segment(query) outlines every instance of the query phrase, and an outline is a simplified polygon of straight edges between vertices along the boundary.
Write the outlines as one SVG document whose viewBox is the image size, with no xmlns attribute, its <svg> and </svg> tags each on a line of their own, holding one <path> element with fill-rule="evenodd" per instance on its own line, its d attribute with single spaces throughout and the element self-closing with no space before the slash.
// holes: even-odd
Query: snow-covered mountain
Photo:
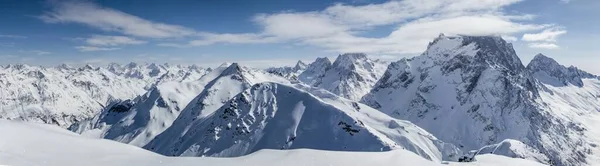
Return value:
<svg viewBox="0 0 600 166">
<path fill-rule="evenodd" d="M 229 99 L 231 95 L 235 95 L 249 86 L 250 82 L 268 80 L 280 80 L 286 82 L 285 78 L 280 77 L 261 71 L 240 66 L 236 63 L 230 64 L 226 63 L 194 81 L 184 82 L 169 82 L 161 84 L 133 100 L 128 100 L 108 106 L 103 111 L 93 118 L 77 123 L 69 128 L 73 131 L 92 137 L 110 139 L 142 147 L 169 127 L 186 107 L 191 103 L 195 109 L 197 102 L 204 103 L 205 109 L 184 111 L 185 115 L 181 117 L 180 124 L 188 118 L 196 118 L 205 116 L 215 109 L 222 105 L 221 101 L 225 101 Z M 201 114 L 199 111 L 205 111 Z M 191 114 L 198 115 L 195 117 Z"/>
<path fill-rule="evenodd" d="M 78 122 L 71 126 L 70 130 L 89 137 L 109 139 L 138 146 L 143 146 L 171 125 L 171 124 L 178 116 L 181 111 L 204 87 L 205 83 L 198 81 L 193 81 L 184 83 L 176 82 L 170 82 L 161 84 L 153 88 L 146 93 L 132 100 L 127 100 L 109 105 L 93 118 Z"/>
<path fill-rule="evenodd" d="M 189 102 L 178 117 L 174 121 L 171 126 L 157 136 L 152 140 L 153 144 L 169 144 L 165 141 L 183 136 L 190 128 L 192 123 L 199 119 L 203 119 L 210 115 L 225 104 L 230 99 L 250 87 L 254 84 L 258 83 L 271 81 L 283 83 L 291 83 L 288 79 L 261 70 L 257 70 L 242 66 L 236 63 L 223 65 L 228 67 L 220 67 L 200 79 L 201 82 L 206 82 L 205 86 L 199 94 Z"/>
<path fill-rule="evenodd" d="M 567 126 L 569 130 L 558 134 L 554 137 L 559 137 L 578 138 L 570 142 L 556 142 L 556 144 L 574 149 L 571 154 L 575 152 L 575 157 L 586 162 L 587 165 L 600 165 L 600 149 L 597 144 L 600 144 L 600 129 L 596 126 L 600 125 L 600 79 L 596 76 L 571 66 L 567 67 L 559 64 L 551 58 L 541 55 L 537 55 L 530 63 L 527 67 L 532 72 L 534 77 L 540 82 L 538 86 L 540 97 L 536 100 L 542 107 L 546 114 L 554 115 L 556 117 L 555 121 L 563 121 Z M 552 137 L 539 140 L 544 142 L 557 141 Z M 569 155 L 562 152 L 553 155 Z"/>
<path fill-rule="evenodd" d="M 520 159 L 516 159 L 495 155 L 487 155 L 476 156 L 477 161 L 470 163 L 460 163 L 450 162 L 446 164 L 429 161 L 409 151 L 399 149 L 387 152 L 374 153 L 364 152 L 339 152 L 303 149 L 282 151 L 278 150 L 261 150 L 249 155 L 235 158 L 187 157 L 169 157 L 156 154 L 137 147 L 107 140 L 85 138 L 56 126 L 52 125 L 0 120 L 0 159 L 0 164 L 17 166 L 24 165 L 65 166 L 73 166 L 86 165 L 93 166 L 116 165 L 136 165 L 153 166 L 176 165 L 184 166 L 201 165 L 217 165 L 228 166 L 249 165 L 272 166 L 339 165 L 417 165 L 421 166 L 466 165 L 505 166 L 507 165 L 538 166 L 542 164 Z"/>
<path fill-rule="evenodd" d="M 347 53 L 338 56 L 331 66 L 328 59 L 318 59 L 314 62 L 299 76 L 299 80 L 309 85 L 325 89 L 346 98 L 353 100 L 360 100 L 363 95 L 367 94 L 383 74 L 387 65 L 385 62 L 369 59 L 366 54 L 360 53 Z"/>
<path fill-rule="evenodd" d="M 527 66 L 527 68 L 540 82 L 554 86 L 563 86 L 574 85 L 580 87 L 584 86 L 582 80 L 583 79 L 594 78 L 598 79 L 600 77 L 581 70 L 573 66 L 566 67 L 560 64 L 554 60 L 541 54 L 537 54 L 534 58 Z"/>
<path fill-rule="evenodd" d="M 538 102 L 544 98 L 538 81 L 521 62 L 511 45 L 499 37 L 458 36 L 452 37 L 441 35 L 431 43 L 422 55 L 408 59 L 404 59 L 390 64 L 384 75 L 370 92 L 361 101 L 396 118 L 408 120 L 425 129 L 443 141 L 455 144 L 463 150 L 471 150 L 498 143 L 506 139 L 511 139 L 520 141 L 545 155 L 550 161 L 539 161 L 556 165 L 580 165 L 586 163 L 590 152 L 595 144 L 588 142 L 584 133 L 572 119 L 563 117 L 562 113 L 550 111 L 548 106 Z M 555 105 L 556 110 L 564 106 Z"/>
<path fill-rule="evenodd" d="M 597 165 L 600 161 L 600 128 L 600 77 L 571 66 L 567 67 L 539 53 L 526 67 L 522 64 L 511 45 L 499 37 L 477 36 L 439 36 L 422 55 L 388 64 L 377 60 L 371 60 L 363 53 L 350 53 L 339 55 L 333 63 L 326 58 L 319 58 L 308 66 L 300 61 L 293 67 L 270 68 L 265 70 L 252 69 L 235 63 L 222 65 L 214 70 L 191 66 L 160 64 L 110 64 L 104 67 L 85 66 L 76 68 L 65 65 L 48 68 L 23 65 L 11 65 L 0 68 L 0 119 L 12 119 L 57 124 L 88 137 L 109 139 L 133 145 L 168 156 L 208 156 L 225 157 L 242 156 L 267 149 L 313 149 L 339 151 L 409 151 L 431 161 L 455 160 L 469 150 L 480 155 L 493 154 L 531 160 L 553 165 Z"/>
<path fill-rule="evenodd" d="M 283 67 L 274 67 L 268 68 L 264 71 L 274 74 L 287 78 L 291 80 L 296 81 L 299 74 L 301 74 L 308 66 L 308 65 L 301 61 L 298 61 L 294 67 L 285 66 Z"/>
<path fill-rule="evenodd" d="M 182 135 L 169 133 L 168 137 L 158 137 L 144 148 L 169 156 L 207 156 L 230 157 L 245 155 L 263 149 L 295 149 L 302 148 L 341 151 L 387 151 L 395 149 L 406 149 L 433 161 L 456 160 L 461 154 L 455 146 L 441 142 L 425 131 L 409 122 L 396 120 L 365 105 L 349 101 L 347 105 L 339 100 L 337 106 L 326 103 L 310 93 L 288 85 L 273 83 L 259 83 L 237 95 L 207 117 L 194 120 L 189 126 L 171 126 L 171 128 L 178 127 L 186 128 Z M 322 90 L 320 93 L 329 93 Z"/>
<path fill-rule="evenodd" d="M 331 68 L 331 61 L 326 57 L 322 57 L 324 58 L 318 58 L 313 62 L 309 64 L 306 68 L 298 77 L 299 81 L 303 82 L 309 85 L 314 85 L 318 80 L 320 78 L 325 74 L 325 72 Z"/>
<path fill-rule="evenodd" d="M 93 116 L 105 106 L 120 100 L 131 99 L 144 93 L 155 85 L 165 82 L 175 81 L 182 82 L 194 80 L 205 74 L 209 70 L 193 66 L 177 66 L 149 64 L 140 65 L 133 63 L 126 65 L 111 64 L 105 67 L 95 67 L 88 65 L 77 68 L 62 64 L 52 68 L 22 65 L 10 65 L 0 68 L 0 119 L 14 119 L 28 121 L 35 121 L 56 124 L 63 127 L 67 127 L 73 123 Z"/>
</svg>

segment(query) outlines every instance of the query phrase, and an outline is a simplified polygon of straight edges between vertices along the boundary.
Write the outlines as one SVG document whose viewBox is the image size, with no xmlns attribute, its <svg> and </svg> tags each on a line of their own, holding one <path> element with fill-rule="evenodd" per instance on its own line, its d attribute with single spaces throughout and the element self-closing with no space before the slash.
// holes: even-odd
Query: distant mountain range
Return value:
<svg viewBox="0 0 600 166">
<path fill-rule="evenodd" d="M 566 67 L 539 53 L 527 66 L 523 64 L 510 44 L 497 36 L 449 36 L 439 35 L 422 55 L 389 63 L 372 59 L 364 53 L 342 53 L 332 62 L 327 58 L 319 58 L 309 64 L 299 61 L 294 67 L 274 67 L 263 70 L 246 67 L 241 64 L 224 64 L 214 69 L 191 66 L 144 64 L 111 65 L 100 67 L 87 66 L 76 68 L 65 65 L 49 68 L 15 65 L 0 68 L 0 118 L 55 124 L 88 137 L 103 138 L 133 145 L 167 156 L 198 156 L 229 157 L 242 156 L 265 149 L 307 149 L 374 152 L 404 149 L 432 161 L 454 161 L 474 155 L 493 154 L 526 159 L 552 165 L 593 165 L 600 162 L 600 129 L 596 129 L 600 121 L 600 77 L 573 67 Z"/>
</svg>

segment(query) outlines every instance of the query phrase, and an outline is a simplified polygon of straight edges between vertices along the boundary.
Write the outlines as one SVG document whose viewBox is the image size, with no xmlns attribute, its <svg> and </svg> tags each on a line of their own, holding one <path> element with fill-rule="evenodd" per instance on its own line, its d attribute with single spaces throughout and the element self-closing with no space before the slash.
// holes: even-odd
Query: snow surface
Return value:
<svg viewBox="0 0 600 166">
<path fill-rule="evenodd" d="M 411 165 L 430 166 L 447 165 L 426 160 L 409 151 L 397 150 L 386 152 L 335 152 L 304 149 L 280 151 L 276 150 L 262 150 L 246 156 L 234 158 L 183 157 L 165 157 L 137 147 L 108 140 L 95 139 L 83 137 L 52 125 L 0 120 L 0 143 L 0 165 L 26 166 L 37 165 L 57 166 L 82 165 L 97 166 L 110 165 L 143 165 L 147 166 L 160 165 L 217 165 L 230 166 L 255 165 L 268 166 L 287 165 L 291 166 L 322 165 Z M 449 165 L 496 165 L 503 166 L 507 165 L 536 166 L 542 164 L 520 159 L 515 159 L 493 155 L 477 156 L 478 161 L 470 163 L 449 163 Z"/>
<path fill-rule="evenodd" d="M 487 154 L 493 154 L 505 156 L 515 158 L 522 158 L 535 161 L 542 161 L 546 163 L 550 161 L 546 156 L 535 149 L 517 140 L 507 139 L 497 144 L 489 145 L 482 148 L 477 152 L 478 155 Z"/>
<path fill-rule="evenodd" d="M 263 149 L 297 149 L 301 148 L 342 151 L 388 151 L 394 149 L 406 149 L 434 161 L 451 160 L 456 161 L 462 153 L 452 145 L 441 142 L 425 131 L 407 121 L 396 120 L 367 106 L 346 100 L 346 103 L 338 100 L 336 107 L 323 101 L 307 92 L 291 86 L 277 83 L 262 83 L 256 85 L 236 96 L 212 114 L 205 118 L 197 119 L 188 126 L 184 126 L 187 130 L 181 135 L 165 135 L 154 140 L 144 148 L 169 156 L 203 156 L 232 157 L 245 155 Z M 174 125 L 170 128 L 180 127 Z M 319 93 L 329 93 L 324 91 Z"/>
<path fill-rule="evenodd" d="M 229 100 L 232 96 L 237 94 L 247 88 L 250 83 L 271 80 L 284 82 L 288 82 L 287 80 L 270 74 L 240 66 L 236 63 L 230 64 L 226 63 L 213 70 L 195 81 L 183 82 L 172 82 L 164 83 L 155 87 L 145 94 L 140 96 L 133 100 L 133 106 L 125 111 L 113 111 L 111 106 L 106 108 L 94 118 L 77 123 L 70 128 L 71 130 L 89 137 L 109 139 L 142 147 L 171 126 L 174 121 L 179 117 L 178 123 L 195 118 L 201 118 L 209 114 L 221 106 L 223 101 Z M 196 110 L 196 103 L 209 103 L 204 105 L 204 109 Z M 185 110 L 189 103 L 192 108 Z M 185 116 L 178 117 L 183 111 Z M 198 117 L 193 117 L 189 115 L 195 115 Z"/>
<path fill-rule="evenodd" d="M 143 94 L 155 85 L 171 81 L 184 82 L 197 79 L 209 70 L 193 66 L 173 66 L 166 64 L 159 65 L 155 64 L 139 64 L 131 63 L 127 65 L 112 64 L 102 67 L 95 67 L 88 65 L 78 68 L 71 67 L 65 64 L 50 68 L 22 65 L 10 65 L 0 68 L 0 119 L 14 119 L 26 121 L 33 121 L 56 124 L 65 128 L 78 121 L 92 117 L 105 106 L 120 100 L 131 99 Z"/>
<path fill-rule="evenodd" d="M 476 150 L 488 145 L 496 144 L 507 139 L 517 140 L 545 155 L 550 161 L 544 161 L 545 157 L 529 156 L 525 157 L 536 161 L 560 165 L 579 165 L 592 164 L 586 158 L 595 156 L 591 151 L 592 146 L 582 131 L 578 131 L 579 124 L 573 122 L 573 118 L 563 118 L 564 111 L 556 110 L 570 104 L 561 104 L 548 100 L 546 104 L 539 102 L 548 96 L 539 82 L 521 62 L 510 43 L 506 42 L 499 37 L 461 36 L 450 37 L 442 35 L 433 41 L 422 55 L 409 59 L 403 59 L 389 65 L 387 70 L 369 94 L 365 95 L 360 101 L 392 116 L 410 121 L 423 128 L 441 140 L 456 145 L 464 151 Z M 567 101 L 583 99 L 588 106 L 580 105 L 578 112 L 597 112 L 597 98 L 592 97 L 595 93 L 585 93 L 585 99 L 565 90 L 558 90 L 557 93 L 570 93 L 561 97 Z"/>
</svg>

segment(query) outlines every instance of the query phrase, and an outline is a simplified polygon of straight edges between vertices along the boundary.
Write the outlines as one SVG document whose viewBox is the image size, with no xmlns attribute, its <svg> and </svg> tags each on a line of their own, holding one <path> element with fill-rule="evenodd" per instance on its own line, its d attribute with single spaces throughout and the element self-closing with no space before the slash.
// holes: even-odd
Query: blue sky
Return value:
<svg viewBox="0 0 600 166">
<path fill-rule="evenodd" d="M 212 0 L 197 1 L 187 0 L 162 1 L 156 0 L 124 0 L 120 1 L 102 0 L 91 1 L 29 0 L 2 0 L 0 4 L 0 52 L 1 64 L 22 63 L 35 65 L 78 64 L 101 64 L 110 62 L 127 63 L 132 61 L 185 64 L 197 64 L 214 66 L 225 61 L 237 61 L 256 67 L 291 64 L 300 59 L 308 61 L 324 56 L 332 57 L 344 52 L 365 52 L 374 57 L 389 60 L 395 60 L 420 54 L 437 34 L 499 35 L 512 42 L 525 64 L 537 53 L 543 53 L 566 65 L 574 65 L 600 75 L 600 68 L 595 66 L 600 60 L 600 49 L 596 46 L 600 41 L 600 10 L 600 1 L 594 0 L 405 0 L 398 1 L 352 0 L 343 1 L 321 0 L 267 0 L 263 1 L 231 0 L 226 1 Z"/>
</svg>

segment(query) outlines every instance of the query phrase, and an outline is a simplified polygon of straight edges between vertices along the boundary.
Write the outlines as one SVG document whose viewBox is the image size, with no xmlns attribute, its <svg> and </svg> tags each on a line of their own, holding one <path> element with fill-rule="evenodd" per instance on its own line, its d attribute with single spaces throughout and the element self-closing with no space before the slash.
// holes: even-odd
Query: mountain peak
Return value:
<svg viewBox="0 0 600 166">
<path fill-rule="evenodd" d="M 367 55 L 364 53 L 346 53 L 339 55 L 336 60 L 337 61 L 345 61 L 343 60 L 349 61 L 353 61 L 363 59 L 367 59 Z"/>
<path fill-rule="evenodd" d="M 223 63 L 216 68 L 224 68 L 228 67 L 232 65 L 233 64 L 229 62 L 225 62 Z"/>
<path fill-rule="evenodd" d="M 90 64 L 85 64 L 87 65 L 83 66 L 83 69 L 93 70 L 95 68 Z"/>
<path fill-rule="evenodd" d="M 331 62 L 329 58 L 325 57 L 319 57 L 315 60 L 316 61 L 308 65 L 313 65 L 311 64 L 316 63 L 325 64 L 323 63 L 327 64 L 331 64 Z"/>
<path fill-rule="evenodd" d="M 64 63 L 59 65 L 55 68 L 62 69 L 72 69 L 72 66 L 71 66 L 67 64 Z"/>
<path fill-rule="evenodd" d="M 336 59 L 333 64 L 334 67 L 350 68 L 354 68 L 356 66 L 353 66 L 361 61 L 367 61 L 368 59 L 366 54 L 364 53 L 345 53 L 340 55 L 336 58 Z"/>
<path fill-rule="evenodd" d="M 473 61 L 481 63 L 482 65 L 486 65 L 497 68 L 497 67 L 504 68 L 516 73 L 523 72 L 525 68 L 516 53 L 511 43 L 508 43 L 499 36 L 468 36 L 464 35 L 454 36 L 449 36 L 441 35 L 430 43 L 424 54 L 427 57 L 434 60 L 434 64 L 442 63 L 446 61 L 457 60 L 463 57 L 473 57 Z"/>
<path fill-rule="evenodd" d="M 297 71 L 299 70 L 303 70 L 307 68 L 308 65 L 303 62 L 303 61 L 300 60 L 298 61 L 297 62 L 293 69 Z"/>
<path fill-rule="evenodd" d="M 560 64 L 552 58 L 546 56 L 540 53 L 535 56 L 527 66 L 527 69 L 539 80 L 544 83 L 548 85 L 557 86 L 565 86 L 571 84 L 579 87 L 583 86 L 582 78 L 597 78 L 599 77 L 589 73 L 572 66 L 568 67 Z"/>
<path fill-rule="evenodd" d="M 134 62 L 131 62 L 125 66 L 128 68 L 135 68 L 139 65 L 138 64 Z"/>
<path fill-rule="evenodd" d="M 17 70 L 21 70 L 27 68 L 31 67 L 30 66 L 25 64 L 20 63 L 18 64 L 14 64 L 16 65 L 10 64 L 5 67 L 7 69 L 13 68 Z"/>
<path fill-rule="evenodd" d="M 241 74 L 241 73 L 243 70 L 241 66 L 237 63 L 233 63 L 230 65 L 225 69 L 223 71 L 221 74 L 222 76 L 226 75 L 237 74 Z"/>
<path fill-rule="evenodd" d="M 546 56 L 540 53 L 534 56 L 534 57 L 527 66 L 529 69 L 530 65 L 532 67 L 536 67 L 539 65 L 552 65 L 553 67 L 557 67 L 561 66 L 559 63 L 552 58 Z"/>
</svg>

